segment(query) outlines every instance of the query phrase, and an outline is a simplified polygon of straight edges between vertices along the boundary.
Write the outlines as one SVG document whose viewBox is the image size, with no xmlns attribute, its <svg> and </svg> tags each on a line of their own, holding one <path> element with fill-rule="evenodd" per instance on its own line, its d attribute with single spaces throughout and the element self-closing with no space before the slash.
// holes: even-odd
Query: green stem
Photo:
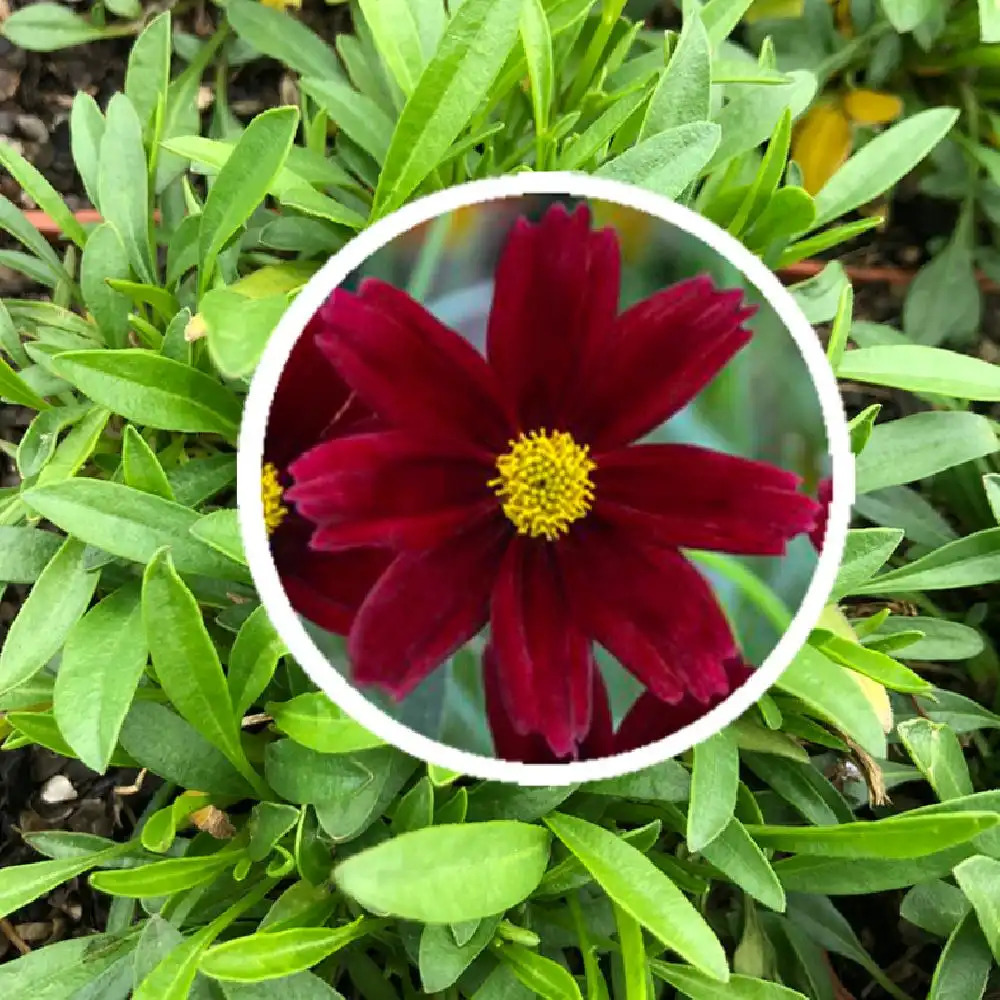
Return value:
<svg viewBox="0 0 1000 1000">
<path fill-rule="evenodd" d="M 613 29 L 618 20 L 625 5 L 623 0 L 606 0 L 602 5 L 601 17 L 582 60 L 564 106 L 571 109 L 577 106 L 590 85 Z"/>
<path fill-rule="evenodd" d="M 533 144 L 532 140 L 528 140 L 515 150 L 507 159 L 502 162 L 498 168 L 497 173 L 501 174 L 505 174 L 511 171 L 522 163 L 525 158 L 529 155 Z"/>
<path fill-rule="evenodd" d="M 252 787 L 256 796 L 262 801 L 268 801 L 274 799 L 274 794 L 268 785 L 245 757 L 241 760 L 232 760 L 233 764 Z"/>
<path fill-rule="evenodd" d="M 197 922 L 197 905 L 206 892 L 216 883 L 212 880 L 184 891 L 178 892 L 169 896 L 159 911 L 160 916 L 179 928 L 185 925 L 194 914 L 193 922 Z M 218 872 L 218 877 L 230 873 L 238 860 L 238 856 L 233 862 L 233 866 L 222 869 Z M 239 856 L 243 851 L 226 848 L 221 852 Z M 253 888 L 268 881 L 268 877 L 261 877 L 260 881 L 252 883 Z"/>
<path fill-rule="evenodd" d="M 267 893 L 279 883 L 280 879 L 266 876 L 262 881 L 248 890 L 247 894 L 227 909 L 206 926 L 205 931 L 210 943 L 227 927 L 255 905 L 266 897 Z"/>
<path fill-rule="evenodd" d="M 869 973 L 879 984 L 885 991 L 898 1000 L 913 1000 L 913 998 L 899 987 L 873 962 L 868 969 Z"/>
<path fill-rule="evenodd" d="M 699 551 L 690 553 L 693 559 L 711 569 L 715 570 L 732 582 L 761 612 L 775 627 L 782 635 L 790 624 L 793 616 L 780 597 L 766 584 L 740 563 L 730 557 L 717 553 Z"/>
<path fill-rule="evenodd" d="M 543 172 L 546 168 L 546 137 L 544 133 L 537 131 L 537 126 L 536 124 L 535 143 L 535 160 L 536 158 L 535 169 Z"/>
<path fill-rule="evenodd" d="M 594 946 L 590 940 L 581 907 L 576 892 L 570 892 L 566 898 L 573 925 L 578 939 L 578 947 L 583 959 L 587 993 L 587 1000 L 608 1000 L 608 992 L 607 985 L 598 965 Z"/>
<path fill-rule="evenodd" d="M 967 129 L 969 137 L 975 143 L 979 143 L 980 125 L 979 103 L 975 91 L 966 81 L 961 81 L 959 87 L 967 123 Z M 978 163 L 975 163 L 976 171 L 978 173 Z"/>
<path fill-rule="evenodd" d="M 937 606 L 937 604 L 923 593 L 903 594 L 902 599 L 915 605 L 930 617 L 946 620 L 953 620 L 951 616 Z"/>
</svg>

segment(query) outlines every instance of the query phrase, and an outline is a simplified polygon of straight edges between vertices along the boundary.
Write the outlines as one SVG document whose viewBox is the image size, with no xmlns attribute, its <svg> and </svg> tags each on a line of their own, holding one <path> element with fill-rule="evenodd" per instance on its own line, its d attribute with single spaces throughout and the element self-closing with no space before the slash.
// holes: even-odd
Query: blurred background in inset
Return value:
<svg viewBox="0 0 1000 1000">
<path fill-rule="evenodd" d="M 617 204 L 589 201 L 594 226 L 615 228 L 622 248 L 621 310 L 681 279 L 708 273 L 721 288 L 741 288 L 759 311 L 749 323 L 754 338 L 690 406 L 651 434 L 646 440 L 694 443 L 745 457 L 772 462 L 803 477 L 805 490 L 813 492 L 819 478 L 828 474 L 829 457 L 819 398 L 799 349 L 774 310 L 739 270 L 694 236 L 662 220 Z M 377 277 L 404 289 L 482 350 L 493 288 L 491 279 L 508 231 L 519 216 L 537 219 L 557 200 L 571 207 L 579 200 L 553 196 L 527 196 L 464 207 L 411 230 L 376 252 L 343 283 L 353 289 L 364 277 Z M 389 715 L 430 738 L 459 749 L 492 756 L 493 750 L 485 717 L 479 661 L 484 636 L 479 636 L 400 704 L 370 689 L 361 692 Z M 780 638 L 778 628 L 725 575 L 702 563 L 697 564 L 713 585 L 748 660 L 760 665 Z M 794 614 L 802 602 L 818 560 L 810 542 L 804 535 L 792 541 L 784 558 L 725 557 L 744 566 L 776 593 Z M 640 692 L 639 684 L 601 649 L 597 656 L 610 693 L 616 724 Z M 348 673 L 343 640 L 305 623 L 314 640 L 338 671 Z"/>
</svg>

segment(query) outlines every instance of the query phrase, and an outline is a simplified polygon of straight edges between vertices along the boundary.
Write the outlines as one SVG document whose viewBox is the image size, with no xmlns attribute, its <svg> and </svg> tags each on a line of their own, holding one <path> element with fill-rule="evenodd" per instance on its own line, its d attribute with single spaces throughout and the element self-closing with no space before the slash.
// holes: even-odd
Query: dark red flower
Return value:
<svg viewBox="0 0 1000 1000">
<path fill-rule="evenodd" d="M 752 675 L 753 669 L 739 656 L 726 661 L 724 665 L 729 691 L 724 695 L 715 696 L 703 705 L 690 696 L 673 705 L 666 704 L 647 693 L 640 696 L 629 710 L 615 734 L 614 753 L 624 753 L 660 740 L 692 723 L 720 704 Z"/>
<path fill-rule="evenodd" d="M 593 673 L 593 716 L 591 726 L 580 742 L 577 759 L 590 760 L 627 752 L 659 741 L 689 725 L 719 705 L 728 695 L 716 696 L 704 705 L 689 695 L 672 706 L 649 692 L 642 694 L 629 709 L 618 728 L 614 730 L 606 688 L 596 668 Z M 497 756 L 504 760 L 540 764 L 565 763 L 569 756 L 557 757 L 540 735 L 518 733 L 508 712 L 502 694 L 502 681 L 488 645 L 484 657 L 484 679 L 487 714 Z M 747 681 L 753 671 L 741 658 L 734 658 L 724 664 L 731 692 Z"/>
<path fill-rule="evenodd" d="M 498 265 L 484 356 L 405 294 L 378 280 L 364 281 L 356 294 L 337 289 L 320 311 L 317 344 L 345 381 L 384 423 L 384 429 L 318 445 L 293 463 L 290 498 L 317 527 L 311 544 L 332 553 L 381 541 L 398 553 L 367 595 L 352 625 L 347 646 L 356 683 L 377 685 L 400 699 L 490 621 L 491 650 L 506 707 L 517 734 L 540 734 L 558 757 L 573 755 L 591 727 L 594 708 L 592 643 L 599 642 L 661 700 L 674 705 L 689 696 L 703 704 L 729 691 L 724 665 L 738 650 L 712 588 L 682 553 L 682 547 L 774 556 L 814 524 L 817 503 L 797 491 L 798 477 L 773 466 L 687 445 L 632 444 L 686 406 L 751 337 L 743 324 L 752 313 L 739 291 L 718 291 L 707 276 L 683 281 L 618 314 L 620 250 L 613 230 L 591 231 L 588 210 L 554 207 L 538 225 L 516 222 Z"/>
<path fill-rule="evenodd" d="M 819 506 L 819 512 L 814 527 L 809 534 L 810 539 L 817 552 L 821 551 L 827 529 L 829 506 L 832 499 L 832 479 L 826 478 L 818 483 L 817 494 L 817 499 Z"/>
<path fill-rule="evenodd" d="M 573 758 L 582 759 L 598 759 L 615 753 L 613 725 L 607 692 L 599 671 L 593 665 L 591 671 L 591 719 L 589 727 L 570 752 L 557 756 L 543 735 L 533 732 L 524 733 L 518 731 L 507 707 L 504 691 L 504 683 L 492 645 L 488 643 L 483 653 L 483 678 L 487 719 L 493 739 L 495 755 L 504 760 L 528 763 L 561 763 Z"/>
<path fill-rule="evenodd" d="M 314 526 L 300 516 L 283 494 L 290 483 L 287 471 L 289 463 L 304 451 L 327 439 L 377 427 L 371 412 L 361 404 L 341 380 L 316 345 L 317 322 L 312 320 L 298 340 L 280 377 L 270 411 L 265 439 L 262 484 L 265 514 L 274 560 L 288 598 L 297 612 L 328 631 L 346 634 L 356 611 L 375 580 L 382 574 L 392 557 L 384 551 L 370 548 L 331 553 L 314 550 L 309 545 Z"/>
</svg>

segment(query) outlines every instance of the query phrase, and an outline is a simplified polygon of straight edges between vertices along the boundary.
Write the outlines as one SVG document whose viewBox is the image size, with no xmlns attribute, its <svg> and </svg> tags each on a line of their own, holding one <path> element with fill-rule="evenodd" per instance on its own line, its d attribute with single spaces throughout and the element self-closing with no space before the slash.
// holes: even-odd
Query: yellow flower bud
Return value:
<svg viewBox="0 0 1000 1000">
<path fill-rule="evenodd" d="M 851 122 L 837 102 L 828 101 L 814 106 L 796 126 L 791 149 L 791 156 L 798 164 L 802 171 L 804 189 L 814 196 L 848 158 L 852 144 Z"/>
<path fill-rule="evenodd" d="M 842 100 L 843 110 L 852 121 L 864 125 L 882 125 L 896 120 L 903 112 L 903 102 L 897 95 L 863 88 L 847 91 Z"/>
</svg>

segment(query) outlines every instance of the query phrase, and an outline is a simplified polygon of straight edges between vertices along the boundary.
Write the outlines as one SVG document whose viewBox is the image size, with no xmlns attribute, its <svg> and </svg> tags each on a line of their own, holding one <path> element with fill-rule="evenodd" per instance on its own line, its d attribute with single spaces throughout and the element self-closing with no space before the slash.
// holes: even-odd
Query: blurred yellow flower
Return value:
<svg viewBox="0 0 1000 1000">
<path fill-rule="evenodd" d="M 302 0 L 259 0 L 262 5 L 279 11 L 292 8 L 301 9 L 302 5 Z"/>
<path fill-rule="evenodd" d="M 862 88 L 847 90 L 842 94 L 825 98 L 812 107 L 796 126 L 791 147 L 791 158 L 797 162 L 802 171 L 804 188 L 814 196 L 847 159 L 853 147 L 853 125 L 869 126 L 887 124 L 899 117 L 903 109 L 901 100 L 895 95 Z"/>
<path fill-rule="evenodd" d="M 862 88 L 846 91 L 841 100 L 844 111 L 854 123 L 864 125 L 881 125 L 894 121 L 902 114 L 903 106 L 901 99 L 893 94 Z"/>
<path fill-rule="evenodd" d="M 648 246 L 653 217 L 622 205 L 595 200 L 592 205 L 595 228 L 610 227 L 618 234 L 623 261 L 635 261 L 641 257 Z"/>
<path fill-rule="evenodd" d="M 451 215 L 446 241 L 446 245 L 453 248 L 463 246 L 485 219 L 486 215 L 481 205 L 470 205 L 458 208 Z"/>
<path fill-rule="evenodd" d="M 849 156 L 852 143 L 852 133 L 850 121 L 837 100 L 828 100 L 815 105 L 796 126 L 791 147 L 791 156 L 802 170 L 803 186 L 809 194 L 816 194 Z"/>
<path fill-rule="evenodd" d="M 452 251 L 465 247 L 469 244 L 479 229 L 485 226 L 491 215 L 489 205 L 473 204 L 453 210 L 446 218 L 440 217 L 418 225 L 403 235 L 400 239 L 401 245 L 414 249 L 423 246 L 429 237 L 433 227 L 438 223 L 439 219 L 443 219 L 445 226 L 443 246 Z"/>
</svg>

